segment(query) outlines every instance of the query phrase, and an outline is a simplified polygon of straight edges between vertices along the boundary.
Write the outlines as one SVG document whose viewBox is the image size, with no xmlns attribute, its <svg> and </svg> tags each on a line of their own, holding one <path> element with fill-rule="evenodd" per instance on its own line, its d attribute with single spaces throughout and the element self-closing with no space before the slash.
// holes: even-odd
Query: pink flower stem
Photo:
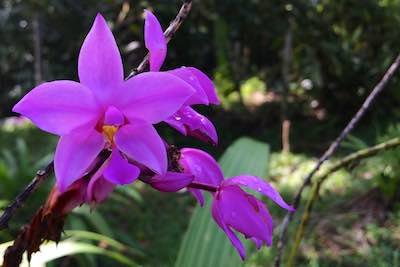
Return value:
<svg viewBox="0 0 400 267">
<path fill-rule="evenodd" d="M 217 186 L 209 184 L 197 182 L 191 182 L 188 186 L 189 188 L 193 188 L 200 189 L 212 192 L 216 192 L 218 188 Z"/>
</svg>

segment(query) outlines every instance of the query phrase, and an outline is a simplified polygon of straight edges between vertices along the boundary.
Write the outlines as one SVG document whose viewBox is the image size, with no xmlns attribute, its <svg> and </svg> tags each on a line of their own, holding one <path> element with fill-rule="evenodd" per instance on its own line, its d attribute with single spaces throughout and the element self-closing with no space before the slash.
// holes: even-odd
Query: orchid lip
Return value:
<svg viewBox="0 0 400 267">
<path fill-rule="evenodd" d="M 104 125 L 109 125 L 120 126 L 124 124 L 125 118 L 123 114 L 119 109 L 114 106 L 109 106 L 105 112 L 104 117 Z"/>
<path fill-rule="evenodd" d="M 115 143 L 115 135 L 120 127 L 125 123 L 125 118 L 121 111 L 117 108 L 113 106 L 109 106 L 105 112 L 101 130 L 107 142 L 112 145 Z"/>
</svg>

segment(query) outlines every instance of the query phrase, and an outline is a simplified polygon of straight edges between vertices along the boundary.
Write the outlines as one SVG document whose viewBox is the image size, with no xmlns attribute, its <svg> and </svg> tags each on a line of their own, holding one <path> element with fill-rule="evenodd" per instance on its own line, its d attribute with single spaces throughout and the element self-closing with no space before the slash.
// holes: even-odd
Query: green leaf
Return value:
<svg viewBox="0 0 400 267">
<path fill-rule="evenodd" d="M 85 239 L 93 241 L 97 241 L 107 245 L 107 247 L 110 247 L 119 251 L 123 251 L 125 253 L 129 252 L 129 253 L 141 256 L 145 255 L 143 253 L 143 252 L 127 246 L 124 244 L 116 240 L 105 235 L 87 231 L 75 230 L 68 230 L 64 232 L 66 235 L 71 237 L 71 239 L 78 239 L 80 240 Z"/>
<path fill-rule="evenodd" d="M 96 231 L 112 238 L 114 237 L 114 233 L 112 229 L 110 227 L 107 222 L 104 218 L 102 214 L 94 210 L 92 210 L 86 205 L 87 206 L 82 206 L 78 208 L 73 210 L 73 213 L 81 215 L 84 218 L 96 229 Z"/>
<path fill-rule="evenodd" d="M 71 239 L 67 239 L 58 243 L 50 242 L 41 246 L 40 248 L 40 252 L 33 254 L 32 259 L 30 265 L 27 261 L 25 257 L 21 265 L 22 267 L 26 267 L 30 266 L 35 267 L 45 267 L 47 263 L 56 259 L 67 256 L 71 255 L 80 254 L 97 254 L 105 256 L 111 258 L 117 262 L 121 263 L 125 266 L 137 266 L 137 264 L 122 254 L 122 253 L 88 243 L 80 242 L 75 241 Z M 6 243 L 0 244 L 0 255 L 3 255 L 7 247 L 13 243 L 11 241 Z M 2 257 L 0 258 L 0 264 L 2 264 Z"/>
<path fill-rule="evenodd" d="M 211 267 L 230 266 L 228 267 L 242 266 L 243 264 L 240 258 L 223 231 L 219 229 L 212 219 L 210 211 L 210 196 L 207 196 L 205 208 L 197 207 L 193 214 L 187 231 L 181 244 L 175 267 L 184 267 L 188 266 L 195 267 L 202 267 L 204 266 Z M 263 177 L 267 175 L 269 158 L 269 147 L 267 144 L 253 140 L 249 138 L 240 138 L 229 147 L 219 161 L 224 173 L 225 177 L 229 177 L 246 173 Z M 246 241 L 246 248 L 249 243 Z"/>
</svg>

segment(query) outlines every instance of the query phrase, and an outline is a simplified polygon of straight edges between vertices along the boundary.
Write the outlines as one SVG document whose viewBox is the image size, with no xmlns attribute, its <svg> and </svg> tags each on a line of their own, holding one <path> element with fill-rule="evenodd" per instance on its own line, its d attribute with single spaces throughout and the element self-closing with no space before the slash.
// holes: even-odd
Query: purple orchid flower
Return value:
<svg viewBox="0 0 400 267">
<path fill-rule="evenodd" d="M 193 184 L 202 185 L 206 185 L 214 188 L 212 208 L 212 215 L 215 221 L 218 225 L 226 234 L 235 248 L 239 253 L 240 257 L 244 260 L 246 254 L 244 246 L 233 230 L 242 233 L 246 238 L 250 238 L 256 245 L 258 249 L 263 245 L 271 246 L 272 242 L 273 228 L 272 218 L 264 203 L 242 189 L 243 186 L 258 192 L 267 197 L 283 208 L 289 211 L 294 211 L 294 209 L 284 201 L 278 192 L 268 183 L 256 176 L 242 175 L 230 178 L 224 180 L 222 171 L 215 160 L 209 155 L 203 151 L 196 149 L 186 148 L 181 151 L 182 155 L 180 162 L 184 169 L 183 172 L 194 175 Z M 191 189 L 195 196 L 202 205 L 204 201 L 202 193 L 199 189 Z"/>
<path fill-rule="evenodd" d="M 167 173 L 167 157 L 164 143 L 152 125 L 169 118 L 181 108 L 195 92 L 189 84 L 169 73 L 161 72 L 152 72 L 140 74 L 124 82 L 123 64 L 115 39 L 104 18 L 99 13 L 80 50 L 78 65 L 79 82 L 64 80 L 48 82 L 40 85 L 33 89 L 14 106 L 13 110 L 27 117 L 42 130 L 61 136 L 55 154 L 55 170 L 58 191 L 63 192 L 73 183 L 83 176 L 103 149 L 112 149 L 111 156 L 92 178 L 88 187 L 88 200 L 102 200 L 114 186 L 131 183 L 138 177 L 140 170 L 136 163 L 145 166 L 157 174 L 163 175 Z"/>
<path fill-rule="evenodd" d="M 194 136 L 205 142 L 209 142 L 213 144 L 217 143 L 218 139 L 215 126 L 205 117 L 194 110 L 189 106 L 199 104 L 219 104 L 220 102 L 217 95 L 216 90 L 212 82 L 204 73 L 197 69 L 192 67 L 181 67 L 166 72 L 180 78 L 189 84 L 195 89 L 195 93 L 189 98 L 180 110 L 168 118 L 163 120 L 168 124 L 184 135 Z M 158 20 L 151 12 L 146 10 L 145 12 L 146 16 L 144 33 L 145 39 L 145 45 L 149 52 L 150 71 L 159 71 L 165 59 L 167 52 L 167 43 L 163 33 L 162 28 Z"/>
<path fill-rule="evenodd" d="M 181 158 L 179 159 L 179 163 L 182 167 L 185 173 L 194 175 L 193 182 L 198 182 L 217 187 L 221 184 L 224 179 L 223 172 L 214 158 L 202 150 L 190 148 L 182 148 L 181 151 Z M 201 190 L 189 187 L 188 189 L 196 199 L 199 202 L 200 206 L 204 206 L 204 196 Z"/>
</svg>

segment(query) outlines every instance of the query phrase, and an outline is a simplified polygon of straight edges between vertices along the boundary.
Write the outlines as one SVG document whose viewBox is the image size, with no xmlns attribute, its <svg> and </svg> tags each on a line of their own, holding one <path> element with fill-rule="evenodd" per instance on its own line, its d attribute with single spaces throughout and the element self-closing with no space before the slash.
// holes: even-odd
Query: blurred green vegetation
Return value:
<svg viewBox="0 0 400 267">
<path fill-rule="evenodd" d="M 270 171 L 267 177 L 290 198 L 319 155 L 350 118 L 400 50 L 400 0 L 306 0 L 290 1 L 235 0 L 227 1 L 195 0 L 192 12 L 170 44 L 165 69 L 186 65 L 198 67 L 213 78 L 222 101 L 222 107 L 199 107 L 200 111 L 210 117 L 217 127 L 220 143 L 218 147 L 210 147 L 190 138 L 184 138 L 162 124 L 157 128 L 167 140 L 179 146 L 200 147 L 219 157 L 233 141 L 242 136 L 249 136 L 269 144 L 271 149 Z M 0 6 L 0 124 L 0 209 L 5 207 L 30 180 L 36 171 L 51 159 L 57 138 L 36 129 L 30 124 L 6 117 L 12 116 L 11 107 L 38 82 L 57 79 L 77 79 L 77 58 L 80 46 L 97 12 L 105 15 L 115 35 L 123 57 L 126 74 L 140 62 L 144 54 L 142 10 L 146 7 L 152 9 L 165 27 L 179 8 L 179 1 L 74 0 L 2 0 Z M 400 224 L 400 153 L 399 149 L 385 152 L 331 176 L 325 184 L 300 251 L 299 266 L 399 266 Z M 65 236 L 66 248 L 71 242 L 80 243 L 73 255 L 56 259 L 47 266 L 127 266 L 126 257 L 134 264 L 146 266 L 173 266 L 195 205 L 194 201 L 187 193 L 167 194 L 157 192 L 138 183 L 118 188 L 108 200 L 93 211 L 86 208 L 77 209 L 69 218 L 66 229 L 85 231 Z M 400 132 L 400 79 L 397 75 L 341 149 L 338 156 L 398 136 Z M 12 240 L 45 199 L 54 180 L 48 180 L 17 214 L 8 231 L 0 231 L 0 243 Z M 274 249 L 264 248 L 258 253 L 252 254 L 245 266 L 272 266 Z M 281 118 L 290 119 L 290 153 L 281 152 Z M 284 213 L 270 205 L 277 226 Z M 93 232 L 103 236 L 96 240 Z M 103 248 L 114 253 L 106 255 Z"/>
</svg>

